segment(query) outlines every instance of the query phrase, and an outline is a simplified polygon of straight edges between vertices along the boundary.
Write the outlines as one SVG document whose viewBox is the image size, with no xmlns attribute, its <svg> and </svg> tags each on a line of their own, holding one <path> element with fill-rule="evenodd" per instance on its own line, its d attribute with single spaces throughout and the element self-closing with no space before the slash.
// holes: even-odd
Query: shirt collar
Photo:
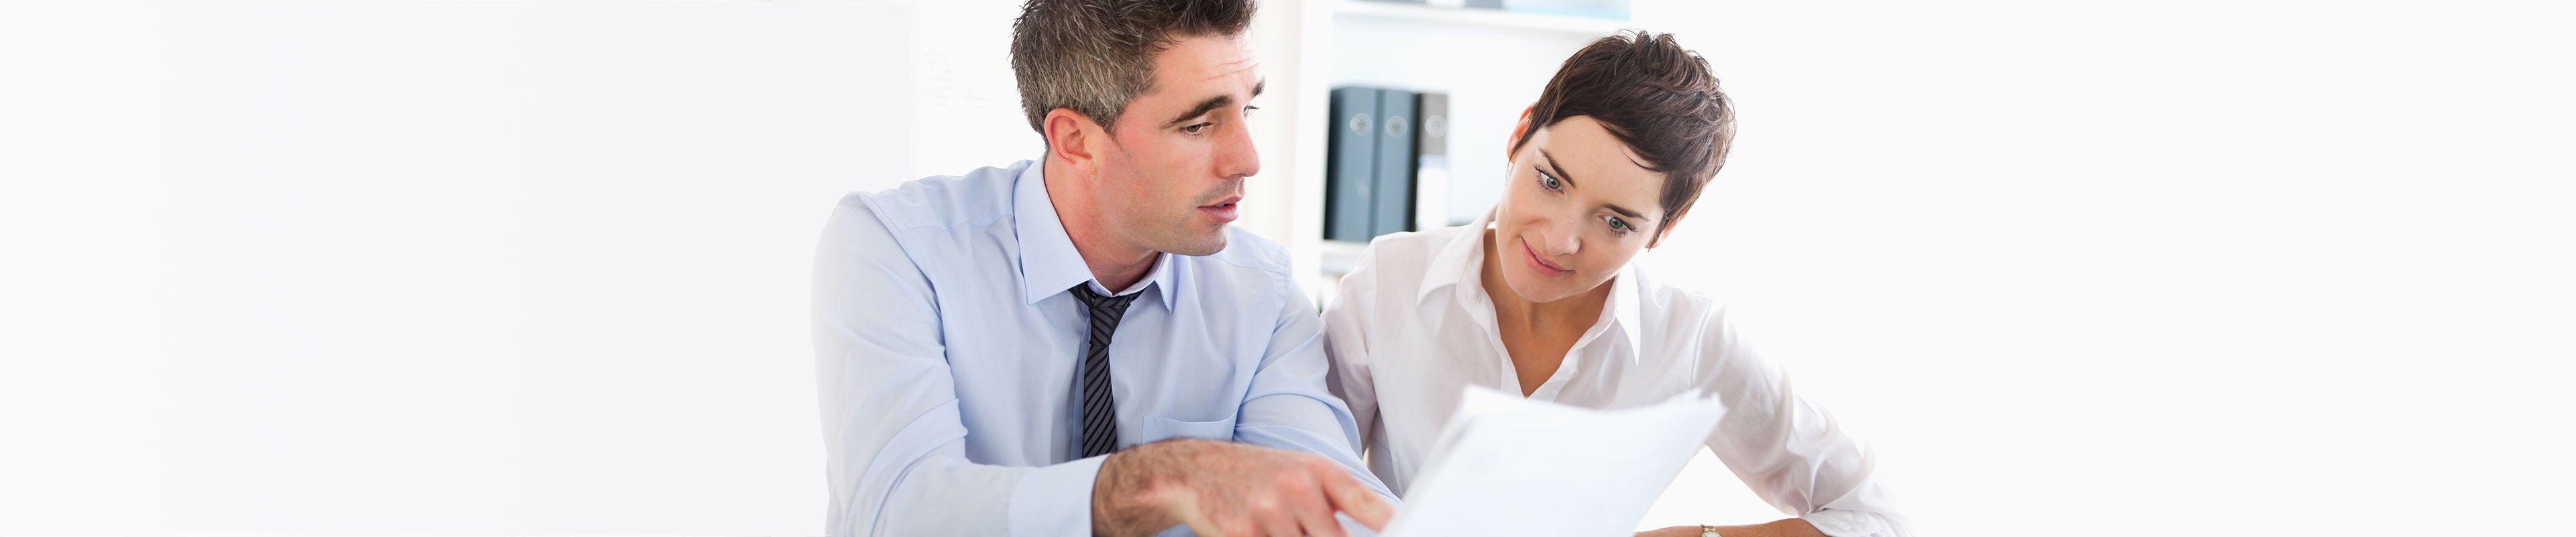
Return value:
<svg viewBox="0 0 2576 537">
<path fill-rule="evenodd" d="M 1174 307 L 1176 270 L 1174 255 L 1157 252 L 1154 266 L 1147 275 L 1134 286 L 1124 290 L 1107 290 L 1098 283 L 1070 239 L 1045 187 L 1043 159 L 1026 162 L 1014 180 L 1014 223 L 1020 249 L 1019 268 L 1023 279 L 1024 301 L 1029 305 L 1063 292 L 1078 284 L 1089 285 L 1108 296 L 1153 290 L 1167 309 Z"/>
<path fill-rule="evenodd" d="M 1644 290 L 1643 274 L 1636 261 L 1633 259 L 1620 270 L 1611 283 L 1613 289 L 1606 309 L 1612 310 L 1617 325 L 1630 344 L 1630 349 L 1643 349 L 1644 342 L 1641 337 L 1643 326 L 1642 310 L 1644 299 Z"/>
<path fill-rule="evenodd" d="M 1424 281 L 1416 298 L 1417 302 L 1436 296 L 1439 291 L 1457 286 L 1460 282 L 1477 277 L 1477 272 L 1481 267 L 1485 230 L 1491 227 L 1492 212 L 1490 211 L 1463 227 L 1466 231 L 1455 236 L 1436 253 L 1426 267 Z"/>
<path fill-rule="evenodd" d="M 1179 271 L 1176 267 L 1181 257 L 1167 252 L 1157 252 L 1154 266 L 1145 277 L 1126 292 L 1150 292 L 1156 295 L 1166 309 L 1170 310 L 1175 307 L 1177 274 Z"/>
<path fill-rule="evenodd" d="M 1470 290 L 1463 282 L 1479 281 L 1485 250 L 1485 231 L 1492 226 L 1493 212 L 1489 212 L 1464 227 L 1467 231 L 1454 237 L 1436 253 L 1426 268 L 1424 281 L 1416 298 L 1417 304 L 1446 291 L 1464 307 L 1480 307 L 1475 301 L 1467 300 L 1468 293 L 1486 291 L 1479 288 Z M 1622 334 L 1634 349 L 1642 348 L 1643 309 L 1643 274 L 1633 258 L 1611 279 L 1612 291 L 1605 306 Z M 1588 332 L 1578 346 L 1588 343 L 1593 336 Z"/>
</svg>

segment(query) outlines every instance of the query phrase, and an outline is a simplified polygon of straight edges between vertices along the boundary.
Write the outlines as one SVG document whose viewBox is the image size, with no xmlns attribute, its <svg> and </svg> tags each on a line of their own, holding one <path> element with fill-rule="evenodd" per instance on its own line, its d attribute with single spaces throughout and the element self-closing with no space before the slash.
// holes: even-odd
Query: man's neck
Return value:
<svg viewBox="0 0 2576 537">
<path fill-rule="evenodd" d="M 1071 167 L 1051 156 L 1043 162 L 1042 177 L 1051 202 L 1069 239 L 1095 279 L 1111 292 L 1124 291 L 1143 278 L 1154 266 L 1158 252 L 1134 246 L 1116 239 L 1106 228 L 1098 214 L 1098 206 L 1088 189 L 1082 188 Z"/>
</svg>

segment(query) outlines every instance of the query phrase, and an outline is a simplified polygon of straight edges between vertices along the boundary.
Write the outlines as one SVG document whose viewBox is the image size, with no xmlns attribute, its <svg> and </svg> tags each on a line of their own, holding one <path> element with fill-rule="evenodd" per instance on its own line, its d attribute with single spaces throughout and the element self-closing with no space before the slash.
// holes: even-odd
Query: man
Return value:
<svg viewBox="0 0 2576 537">
<path fill-rule="evenodd" d="M 1341 535 L 1335 513 L 1380 528 L 1392 511 L 1384 486 L 1360 466 L 1351 413 L 1327 391 L 1316 311 L 1295 284 L 1283 248 L 1227 225 L 1258 160 L 1243 121 L 1263 83 L 1243 34 L 1255 9 L 1249 0 L 1031 0 L 1015 25 L 1012 59 L 1030 126 L 1043 135 L 1047 151 L 1038 161 L 914 181 L 891 191 L 845 196 L 828 223 L 817 256 L 815 327 L 831 498 L 827 528 L 831 536 L 938 534 L 1139 535 L 1182 525 L 1206 535 Z"/>
</svg>

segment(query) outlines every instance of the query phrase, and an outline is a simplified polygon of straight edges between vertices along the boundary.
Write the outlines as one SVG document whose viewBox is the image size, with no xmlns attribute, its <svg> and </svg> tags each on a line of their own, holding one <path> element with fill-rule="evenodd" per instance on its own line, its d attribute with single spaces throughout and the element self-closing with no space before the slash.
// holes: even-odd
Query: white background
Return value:
<svg viewBox="0 0 2576 537">
<path fill-rule="evenodd" d="M 998 53 L 1012 5 L 987 3 L 152 3 L 0 2 L 0 533 L 819 534 L 823 496 L 804 303 L 813 238 L 836 194 L 1023 157 L 1034 144 L 1015 112 Z M 1943 535 L 2552 533 L 2570 501 L 2568 360 L 2576 360 L 2576 203 L 2569 19 L 2545 3 L 2173 2 L 2103 5 L 2056 2 L 1675 2 L 1641 2 L 1641 27 L 1672 32 L 1710 58 L 1743 112 L 1735 157 L 1673 241 L 1644 259 L 1662 277 L 1727 298 L 1770 356 L 1880 453 L 1923 530 Z M 1751 522 L 1765 514 L 1717 467 L 1686 472 L 1648 523 Z"/>
</svg>

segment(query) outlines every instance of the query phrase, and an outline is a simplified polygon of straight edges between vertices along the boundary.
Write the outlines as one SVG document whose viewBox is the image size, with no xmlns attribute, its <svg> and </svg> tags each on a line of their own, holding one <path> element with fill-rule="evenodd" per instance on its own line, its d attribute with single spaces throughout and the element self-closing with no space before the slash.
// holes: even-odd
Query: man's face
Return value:
<svg viewBox="0 0 2576 537">
<path fill-rule="evenodd" d="M 1259 171 L 1259 160 L 1246 122 L 1251 100 L 1263 90 L 1257 61 L 1241 36 L 1187 36 L 1154 57 L 1154 80 L 1148 92 L 1133 99 L 1116 120 L 1109 146 L 1100 157 L 1097 198 L 1102 206 L 1102 223 L 1114 236 L 1143 249 L 1193 256 L 1214 254 L 1226 246 L 1225 226 L 1238 217 L 1237 206 L 1244 192 L 1243 180 Z"/>
<path fill-rule="evenodd" d="M 1487 255 L 1497 260 L 1505 283 L 1522 298 L 1535 302 L 1550 302 L 1592 290 L 1609 280 L 1658 233 L 1663 216 L 1658 200 L 1665 177 L 1644 167 L 1631 149 L 1590 116 L 1575 116 L 1536 131 L 1512 158 L 1505 194 L 1494 214 L 1495 229 Z"/>
</svg>

